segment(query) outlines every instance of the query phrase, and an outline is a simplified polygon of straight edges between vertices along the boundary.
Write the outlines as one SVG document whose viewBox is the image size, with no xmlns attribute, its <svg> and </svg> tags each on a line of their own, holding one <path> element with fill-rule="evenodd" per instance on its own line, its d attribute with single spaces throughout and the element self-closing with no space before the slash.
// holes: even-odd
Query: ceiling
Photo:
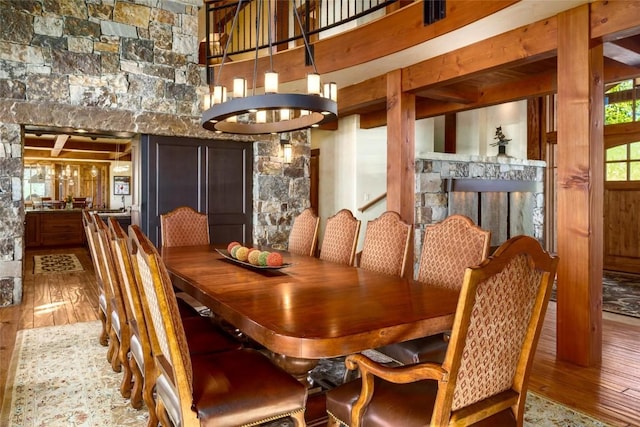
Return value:
<svg viewBox="0 0 640 427">
<path fill-rule="evenodd" d="M 131 161 L 131 144 L 135 134 L 125 132 L 113 133 L 94 132 L 68 128 L 54 128 L 25 126 L 24 159 L 29 160 L 33 159 L 44 160 L 57 160 L 102 161 Z"/>
</svg>

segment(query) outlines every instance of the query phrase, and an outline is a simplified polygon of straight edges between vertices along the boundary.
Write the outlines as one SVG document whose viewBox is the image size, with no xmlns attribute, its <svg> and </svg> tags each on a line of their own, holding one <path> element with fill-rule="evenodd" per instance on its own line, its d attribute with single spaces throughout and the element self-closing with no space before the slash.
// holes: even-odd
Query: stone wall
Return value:
<svg viewBox="0 0 640 427">
<path fill-rule="evenodd" d="M 21 125 L 80 128 L 97 132 L 117 132 L 241 140 L 245 141 L 254 139 L 213 134 L 200 126 L 201 97 L 207 90 L 204 67 L 198 65 L 198 10 L 203 0 L 0 0 L 0 135 L 0 246 L 0 306 L 20 302 L 21 294 L 24 209 L 22 203 L 22 148 Z M 286 240 L 278 233 L 287 233 L 286 227 L 297 212 L 296 202 L 286 198 L 280 203 L 272 197 L 264 205 L 270 215 L 262 215 L 260 201 L 254 204 L 260 236 L 274 237 L 279 242 Z M 275 172 L 264 162 L 257 159 L 255 164 L 265 168 L 254 177 L 254 194 L 263 194 L 262 184 L 282 190 L 284 184 L 275 185 Z M 293 167 L 281 167 L 280 174 L 289 178 L 302 172 L 308 177 L 308 156 Z M 304 179 L 293 179 L 287 194 L 295 198 L 304 194 Z M 279 219 L 275 207 L 285 208 Z M 277 195 L 286 196 L 285 191 L 278 191 Z"/>
<path fill-rule="evenodd" d="M 524 160 L 507 157 L 488 157 L 433 153 L 428 159 L 417 159 L 415 164 L 416 174 L 415 246 L 413 266 L 417 266 L 422 245 L 422 238 L 427 225 L 437 223 L 453 213 L 463 214 L 470 217 L 475 223 L 492 232 L 492 245 L 498 245 L 510 237 L 520 234 L 530 235 L 542 242 L 544 238 L 544 190 L 543 186 L 546 163 L 542 161 Z M 522 183 L 525 191 L 490 191 L 486 189 L 470 192 L 452 191 L 452 179 L 467 182 L 473 180 L 500 188 L 516 188 Z"/>
<path fill-rule="evenodd" d="M 280 142 L 275 136 L 272 141 L 261 141 L 256 143 L 254 166 L 254 192 L 253 196 L 254 222 L 254 243 L 258 245 L 266 245 L 278 249 L 286 250 L 290 228 L 296 216 L 310 206 L 310 181 L 309 177 L 310 157 L 310 144 L 307 139 L 308 131 L 291 132 L 291 142 L 293 150 L 292 163 L 288 164 L 283 163 Z"/>
</svg>

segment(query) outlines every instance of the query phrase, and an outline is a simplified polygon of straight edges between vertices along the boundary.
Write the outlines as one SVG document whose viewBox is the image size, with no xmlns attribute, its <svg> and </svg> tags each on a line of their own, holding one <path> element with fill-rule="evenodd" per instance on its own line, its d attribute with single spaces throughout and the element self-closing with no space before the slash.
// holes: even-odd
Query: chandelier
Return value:
<svg viewBox="0 0 640 427">
<path fill-rule="evenodd" d="M 249 95 L 245 78 L 233 78 L 233 88 L 229 90 L 220 84 L 222 71 L 243 4 L 249 4 L 252 0 L 239 0 L 237 6 L 223 53 L 217 76 L 214 75 L 213 84 L 209 94 L 205 98 L 205 110 L 202 116 L 202 126 L 206 129 L 220 133 L 253 135 L 260 134 L 274 134 L 316 127 L 337 119 L 337 86 L 334 82 L 322 84 L 297 8 L 293 7 L 297 23 L 300 28 L 306 52 L 313 68 L 313 72 L 307 75 L 307 93 L 278 93 L 278 74 L 273 69 L 273 49 L 271 37 L 271 23 L 273 15 L 271 11 L 272 2 L 267 0 L 268 12 L 268 49 L 270 69 L 264 76 L 264 93 L 256 94 L 259 40 L 256 41 L 253 75 L 253 87 Z M 263 0 L 257 0 L 256 34 L 260 34 L 260 26 L 262 22 Z"/>
</svg>

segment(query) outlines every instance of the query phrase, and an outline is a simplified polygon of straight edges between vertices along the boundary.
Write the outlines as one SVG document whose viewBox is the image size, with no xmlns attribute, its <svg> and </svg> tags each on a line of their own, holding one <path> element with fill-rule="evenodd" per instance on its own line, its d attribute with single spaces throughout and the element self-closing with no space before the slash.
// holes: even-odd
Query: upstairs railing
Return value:
<svg viewBox="0 0 640 427">
<path fill-rule="evenodd" d="M 335 0 L 327 1 L 315 0 L 265 1 L 249 0 L 212 0 L 205 3 L 205 22 L 207 31 L 205 47 L 206 51 L 206 63 L 208 68 L 220 63 L 226 47 L 228 61 L 250 58 L 255 52 L 271 48 L 275 52 L 304 44 L 303 33 L 311 44 L 322 36 L 340 32 L 341 26 L 358 25 L 357 20 L 366 16 L 368 20 L 376 17 L 371 14 L 377 12 L 384 13 L 383 9 L 399 0 Z M 240 3 L 240 10 L 236 18 L 236 12 Z M 234 17 L 238 22 L 233 25 Z"/>
</svg>

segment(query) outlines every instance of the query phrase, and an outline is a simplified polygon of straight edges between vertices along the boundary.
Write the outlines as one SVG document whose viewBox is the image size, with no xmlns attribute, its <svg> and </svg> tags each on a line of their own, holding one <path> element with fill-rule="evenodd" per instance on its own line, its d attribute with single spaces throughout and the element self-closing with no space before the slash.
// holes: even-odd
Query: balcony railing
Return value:
<svg viewBox="0 0 640 427">
<path fill-rule="evenodd" d="M 238 1 L 220 0 L 213 0 L 205 3 L 205 9 L 207 36 L 205 45 L 207 66 L 212 67 L 220 62 L 227 48 L 227 61 L 251 58 L 256 51 L 261 52 L 271 47 L 275 52 L 304 44 L 303 35 L 312 43 L 319 39 L 359 25 L 361 21 L 374 19 L 376 11 L 380 15 L 385 13 L 384 8 L 398 0 L 306 0 L 274 1 L 242 0 Z"/>
</svg>

